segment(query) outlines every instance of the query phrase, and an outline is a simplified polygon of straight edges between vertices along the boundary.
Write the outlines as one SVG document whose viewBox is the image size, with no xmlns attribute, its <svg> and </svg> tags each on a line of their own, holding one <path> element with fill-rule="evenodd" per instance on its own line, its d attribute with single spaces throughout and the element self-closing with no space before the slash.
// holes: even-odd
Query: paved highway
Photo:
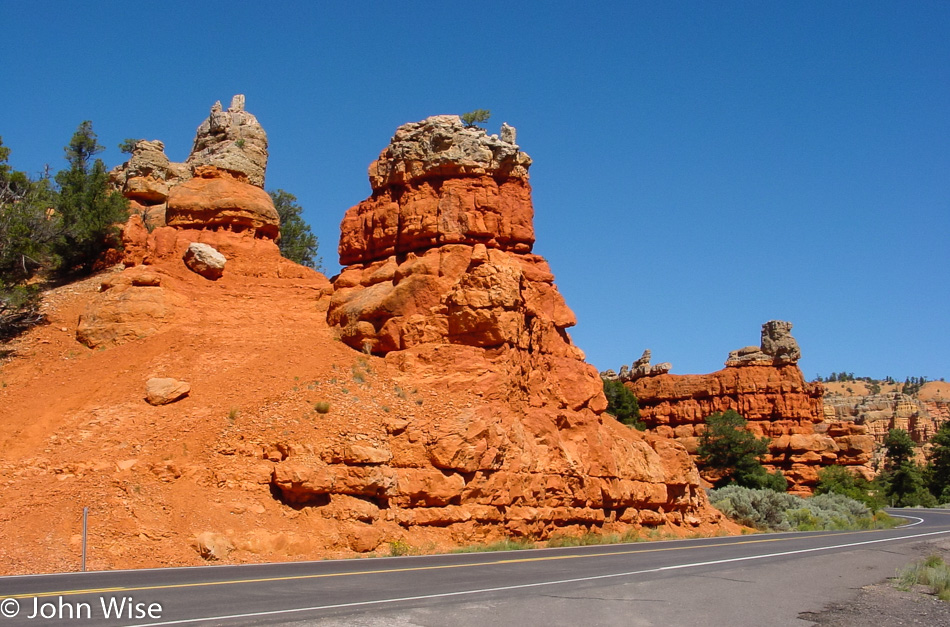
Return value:
<svg viewBox="0 0 950 627">
<path fill-rule="evenodd" d="M 762 611 L 785 611 L 787 596 L 825 596 L 837 585 L 847 588 L 864 585 L 853 578 L 883 560 L 890 565 L 908 558 L 898 549 L 911 544 L 950 538 L 950 510 L 902 510 L 894 513 L 909 517 L 909 524 L 897 529 L 878 531 L 786 533 L 492 553 L 476 553 L 277 564 L 55 574 L 0 578 L 0 626 L 64 624 L 101 625 L 268 625 L 298 623 L 317 625 L 496 625 L 609 624 L 642 625 L 677 624 L 809 624 L 792 619 L 784 622 L 759 615 Z M 696 610 L 704 615 L 701 620 L 686 620 Z M 691 600 L 702 605 L 690 610 Z"/>
</svg>

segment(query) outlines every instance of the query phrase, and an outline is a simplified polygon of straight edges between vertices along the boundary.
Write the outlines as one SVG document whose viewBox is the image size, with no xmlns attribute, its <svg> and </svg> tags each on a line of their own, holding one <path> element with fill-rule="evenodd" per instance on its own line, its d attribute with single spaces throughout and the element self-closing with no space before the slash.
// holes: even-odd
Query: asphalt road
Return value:
<svg viewBox="0 0 950 627">
<path fill-rule="evenodd" d="M 913 517 L 906 527 L 881 531 L 787 533 L 491 553 L 476 553 L 277 564 L 77 573 L 0 578 L 0 627 L 19 625 L 272 625 L 297 623 L 311 625 L 675 625 L 809 625 L 796 618 L 799 611 L 814 611 L 852 590 L 893 574 L 893 569 L 908 560 L 910 545 L 950 538 L 950 510 L 900 510 L 900 514 Z"/>
</svg>

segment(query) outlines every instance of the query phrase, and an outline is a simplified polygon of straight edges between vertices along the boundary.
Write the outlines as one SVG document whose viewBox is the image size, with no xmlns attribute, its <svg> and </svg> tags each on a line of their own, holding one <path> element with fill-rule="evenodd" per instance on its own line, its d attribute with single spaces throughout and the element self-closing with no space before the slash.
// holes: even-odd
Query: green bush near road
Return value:
<svg viewBox="0 0 950 627">
<path fill-rule="evenodd" d="M 832 493 L 806 498 L 767 489 L 752 489 L 733 485 L 709 491 L 710 503 L 733 521 L 763 531 L 802 531 L 889 528 L 899 524 L 897 520 L 881 512 L 875 513 L 862 503 L 846 496 Z"/>
</svg>

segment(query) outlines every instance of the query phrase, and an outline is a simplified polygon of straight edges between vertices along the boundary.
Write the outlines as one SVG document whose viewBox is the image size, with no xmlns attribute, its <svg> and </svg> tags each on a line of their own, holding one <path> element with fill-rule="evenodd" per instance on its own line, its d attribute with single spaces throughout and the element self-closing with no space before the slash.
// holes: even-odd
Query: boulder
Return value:
<svg viewBox="0 0 950 627">
<path fill-rule="evenodd" d="M 189 394 L 190 390 L 190 385 L 186 382 L 177 380 L 173 378 L 151 378 L 146 383 L 146 401 L 150 404 L 155 406 L 168 404 L 179 400 Z"/>
<path fill-rule="evenodd" d="M 196 242 L 189 245 L 183 257 L 183 261 L 188 268 L 194 272 L 206 278 L 213 280 L 220 278 L 223 274 L 225 267 L 227 261 L 225 257 L 214 248 L 206 244 Z"/>
<path fill-rule="evenodd" d="M 77 340 L 91 348 L 107 347 L 151 336 L 175 319 L 176 311 L 182 303 L 181 296 L 161 285 L 161 277 L 139 265 L 103 281 L 100 288 L 101 292 L 87 306 L 79 318 L 76 333 Z"/>
<path fill-rule="evenodd" d="M 215 561 L 225 559 L 235 547 L 228 537 L 220 533 L 210 532 L 206 531 L 198 534 L 193 543 L 194 548 L 199 554 L 203 558 L 210 561 Z"/>
</svg>

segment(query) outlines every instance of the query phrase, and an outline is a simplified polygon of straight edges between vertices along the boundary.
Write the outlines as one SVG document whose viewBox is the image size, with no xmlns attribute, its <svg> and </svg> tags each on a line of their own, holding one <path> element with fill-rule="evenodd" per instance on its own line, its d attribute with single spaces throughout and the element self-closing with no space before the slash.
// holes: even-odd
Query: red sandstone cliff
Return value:
<svg viewBox="0 0 950 627">
<path fill-rule="evenodd" d="M 856 471 L 869 476 L 873 440 L 863 426 L 840 421 L 825 423 L 821 384 L 806 382 L 796 363 L 801 354 L 790 333 L 791 324 L 773 321 L 763 325 L 762 346 L 745 348 L 731 353 L 725 369 L 706 375 L 641 374 L 645 364 L 636 364 L 629 375 L 624 371 L 627 385 L 638 399 L 642 417 L 649 431 L 681 441 L 694 456 L 706 416 L 732 408 L 746 419 L 752 432 L 770 439 L 769 450 L 764 462 L 769 469 L 780 469 L 789 481 L 792 492 L 808 493 L 817 482 L 818 468 L 833 464 L 853 466 Z"/>
</svg>

